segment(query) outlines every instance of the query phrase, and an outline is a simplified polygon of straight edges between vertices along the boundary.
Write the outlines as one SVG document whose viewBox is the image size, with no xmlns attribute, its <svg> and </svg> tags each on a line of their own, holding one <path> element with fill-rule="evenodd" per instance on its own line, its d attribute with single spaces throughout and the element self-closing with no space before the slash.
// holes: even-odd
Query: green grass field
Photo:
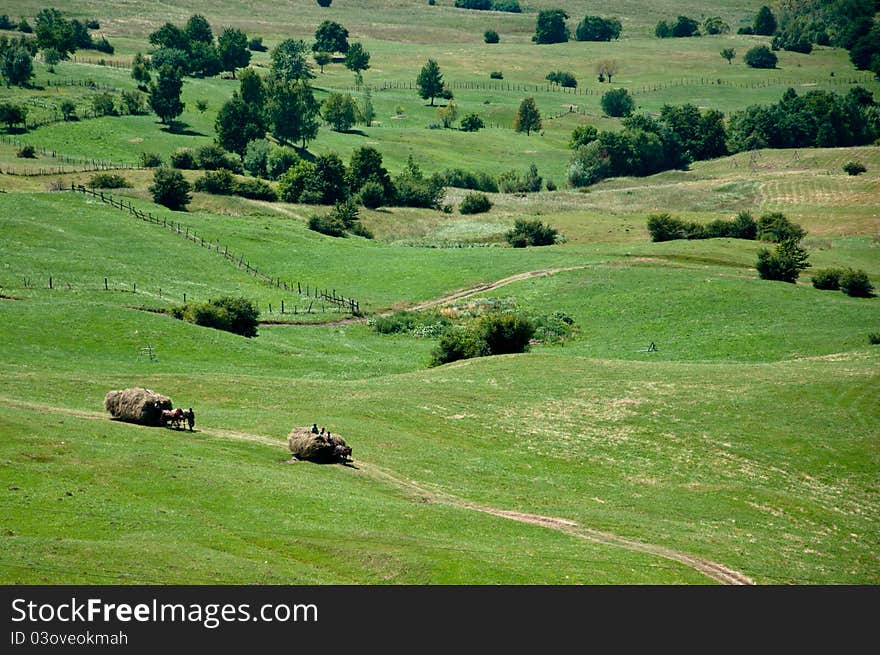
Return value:
<svg viewBox="0 0 880 655">
<path fill-rule="evenodd" d="M 361 213 L 376 239 L 327 237 L 306 229 L 306 220 L 328 208 L 195 194 L 187 212 L 173 212 L 151 203 L 149 169 L 119 170 L 133 185 L 112 194 L 236 254 L 271 278 L 355 297 L 366 315 L 355 321 L 299 291 L 265 283 L 209 248 L 68 188 L 91 179 L 86 159 L 136 165 L 141 151 L 162 154 L 213 142 L 215 115 L 238 85 L 233 79 L 186 80 L 183 134 L 170 132 L 151 115 L 86 118 L 93 94 L 79 82 L 134 89 L 128 70 L 81 61 L 37 68 L 37 89 L 0 89 L 0 99 L 30 102 L 32 120 L 49 119 L 62 99 L 73 99 L 84 118 L 10 136 L 41 149 L 35 160 L 17 158 L 18 143 L 0 142 L 0 581 L 7 584 L 705 584 L 734 581 L 764 584 L 879 584 L 880 580 L 880 348 L 867 337 L 880 331 L 880 300 L 813 289 L 809 278 L 819 268 L 847 266 L 864 270 L 880 289 L 880 150 L 876 147 L 747 152 L 648 177 L 609 179 L 582 192 L 564 188 L 570 131 L 582 121 L 612 129 L 620 122 L 601 115 L 594 60 L 612 56 L 622 64 L 613 86 L 629 87 L 645 112 L 682 101 L 729 111 L 778 99 L 787 86 L 847 91 L 858 78 L 842 49 L 818 48 L 810 55 L 782 52 L 778 71 L 753 71 L 740 58 L 761 37 L 652 38 L 657 20 L 707 13 L 703 3 L 656 0 L 617 4 L 625 32 L 618 43 L 536 46 L 530 42 L 536 11 L 554 3 L 524 3 L 524 15 L 458 10 L 450 2 L 360 0 L 321 10 L 314 2 L 114 3 L 74 0 L 62 7 L 70 16 L 97 17 L 118 52 L 108 59 L 125 65 L 161 23 L 204 12 L 215 28 L 237 25 L 271 45 L 289 36 L 309 38 L 321 19 L 339 20 L 374 55 L 364 80 L 372 86 L 378 124 L 342 135 L 323 127 L 309 151 L 349 154 L 362 144 L 377 147 L 395 174 L 411 154 L 427 173 L 453 166 L 495 174 L 532 163 L 561 190 L 527 195 L 491 194 L 492 211 L 468 217 L 457 212 L 464 190 L 446 190 L 453 213 L 399 207 Z M 576 334 L 559 345 L 533 344 L 529 352 L 428 366 L 437 338 L 378 334 L 370 324 L 375 315 L 469 290 L 468 298 L 503 298 L 533 315 L 564 311 L 575 320 Z M 730 239 L 650 243 L 646 217 L 660 211 L 698 222 L 778 210 L 804 226 L 811 265 L 795 285 L 760 280 L 754 267 L 760 243 Z M 197 412 L 195 433 L 112 422 L 101 406 L 107 390 L 144 385 Z M 154 310 L 231 294 L 256 301 L 265 322 L 253 340 L 182 322 Z M 436 112 L 407 88 L 428 56 L 437 58 L 463 112 L 477 111 L 491 126 L 477 133 L 427 128 Z M 288 431 L 314 422 L 343 435 L 354 449 L 353 467 L 286 464 Z M 560 229 L 563 244 L 513 250 L 503 238 L 517 218 L 537 218 Z M 528 138 L 509 127 L 523 96 L 534 95 L 544 115 L 565 113 Z M 315 79 L 319 97 L 353 85 L 351 73 L 335 63 Z M 547 90 L 544 75 L 555 68 L 576 72 L 580 94 Z M 736 29 L 762 3 L 730 0 L 716 11 Z M 565 2 L 572 28 L 587 13 L 607 13 L 595 2 Z M 33 17 L 42 4 L 17 0 L 5 13 Z M 866 174 L 848 177 L 841 167 L 853 159 L 867 165 Z M 481 42 L 488 27 L 503 36 L 497 47 Z M 717 52 L 729 45 L 739 53 L 731 66 Z M 492 70 L 504 70 L 503 85 L 488 87 Z M 253 61 L 265 73 L 266 53 Z"/>
</svg>

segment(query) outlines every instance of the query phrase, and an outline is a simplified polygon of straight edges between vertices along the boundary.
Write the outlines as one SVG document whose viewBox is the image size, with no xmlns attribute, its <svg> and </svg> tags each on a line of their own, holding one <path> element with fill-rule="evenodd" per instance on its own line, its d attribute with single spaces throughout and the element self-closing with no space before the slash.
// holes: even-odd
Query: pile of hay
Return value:
<svg viewBox="0 0 880 655">
<path fill-rule="evenodd" d="M 347 445 L 342 437 L 336 434 L 332 435 L 329 441 L 322 435 L 312 433 L 310 428 L 296 428 L 289 434 L 288 441 L 289 448 L 295 459 L 306 460 L 318 463 L 330 463 L 340 461 L 334 452 L 337 445 Z"/>
<path fill-rule="evenodd" d="M 130 388 L 119 390 L 113 390 L 107 393 L 104 402 L 104 409 L 109 412 L 114 419 L 146 425 L 160 425 L 161 410 L 171 410 L 174 406 L 169 398 L 144 388 Z M 155 404 L 160 403 L 157 411 Z"/>
</svg>

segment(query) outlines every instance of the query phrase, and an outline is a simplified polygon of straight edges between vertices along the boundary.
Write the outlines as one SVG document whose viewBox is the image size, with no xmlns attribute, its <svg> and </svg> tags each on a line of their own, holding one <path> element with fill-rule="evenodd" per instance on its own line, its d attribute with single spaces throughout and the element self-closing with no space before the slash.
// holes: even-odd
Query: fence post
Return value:
<svg viewBox="0 0 880 655">
<path fill-rule="evenodd" d="M 106 276 L 104 279 L 105 291 L 108 290 L 108 279 Z"/>
<path fill-rule="evenodd" d="M 285 308 L 284 301 L 282 298 L 281 303 L 281 314 L 284 314 L 285 312 Z"/>
<path fill-rule="evenodd" d="M 50 290 L 53 289 L 53 280 L 51 276 L 50 276 L 48 281 Z"/>
</svg>

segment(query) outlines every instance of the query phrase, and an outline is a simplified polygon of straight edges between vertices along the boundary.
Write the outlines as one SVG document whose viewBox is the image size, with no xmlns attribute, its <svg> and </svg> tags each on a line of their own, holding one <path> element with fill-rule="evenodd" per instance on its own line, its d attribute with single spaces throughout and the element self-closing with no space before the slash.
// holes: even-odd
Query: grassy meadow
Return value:
<svg viewBox="0 0 880 655">
<path fill-rule="evenodd" d="M 532 44 L 536 11 L 560 3 L 522 2 L 524 13 L 476 12 L 414 0 L 338 0 L 326 10 L 311 2 L 103 2 L 72 0 L 60 7 L 68 17 L 97 18 L 117 53 L 80 52 L 51 72 L 38 60 L 34 88 L 0 88 L 0 99 L 29 103 L 30 120 L 54 122 L 0 139 L 0 581 L 7 584 L 715 584 L 693 560 L 719 563 L 757 584 L 880 584 L 880 348 L 868 336 L 880 333 L 880 300 L 812 288 L 814 271 L 831 267 L 861 268 L 880 289 L 880 150 L 877 146 L 746 152 L 647 177 L 609 179 L 583 190 L 565 188 L 569 135 L 579 123 L 615 130 L 621 122 L 601 114 L 600 95 L 609 88 L 629 88 L 643 112 L 684 101 L 727 112 L 778 100 L 786 88 L 880 91 L 880 84 L 853 70 L 844 50 L 819 47 L 810 55 L 781 52 L 778 70 L 756 71 L 742 64 L 742 53 L 769 38 L 734 35 L 658 40 L 652 34 L 658 19 L 719 14 L 737 31 L 761 2 L 728 0 L 709 12 L 704 2 L 618 2 L 624 34 L 614 43 Z M 396 207 L 360 211 L 375 239 L 327 237 L 307 229 L 307 219 L 330 208 L 195 193 L 187 211 L 172 212 L 151 200 L 152 171 L 135 167 L 143 151 L 161 155 L 213 143 L 215 115 L 239 85 L 232 79 L 185 79 L 180 132 L 167 129 L 153 115 L 88 118 L 95 85 L 133 90 L 128 63 L 166 19 L 182 25 L 192 13 L 204 13 L 215 30 L 236 25 L 271 46 L 289 36 L 310 40 L 321 20 L 339 20 L 373 54 L 365 75 L 377 114 L 375 124 L 340 134 L 323 125 L 309 152 L 337 152 L 345 161 L 363 144 L 377 148 L 394 175 L 411 155 L 427 174 L 453 166 L 494 175 L 533 164 L 560 188 L 526 195 L 489 194 L 493 208 L 486 214 L 460 215 L 461 189 L 446 189 L 452 212 Z M 468 290 L 446 313 L 481 298 L 502 299 L 529 314 L 564 312 L 574 320 L 574 335 L 559 344 L 536 343 L 524 354 L 485 357 L 429 368 L 437 338 L 378 334 L 375 316 Z M 645 220 L 657 211 L 700 224 L 739 213 L 780 211 L 804 227 L 811 265 L 794 285 L 760 280 L 754 266 L 762 243 L 732 239 L 651 243 Z M 111 194 L 235 253 L 267 275 L 302 287 L 285 290 L 247 273 L 216 251 L 68 188 L 90 181 L 92 160 L 127 165 L 118 170 L 132 185 Z M 101 406 L 108 389 L 147 386 L 196 411 L 195 433 L 111 422 Z M 264 322 L 252 339 L 175 320 L 160 310 L 226 295 L 242 295 L 256 302 Z M 409 87 L 428 56 L 438 60 L 462 115 L 476 111 L 489 126 L 475 133 L 429 128 L 437 113 Z M 288 431 L 314 422 L 342 435 L 354 449 L 352 467 L 286 463 Z M 503 236 L 519 218 L 539 219 L 559 229 L 564 240 L 549 247 L 509 248 Z M 361 98 L 350 72 L 337 63 L 315 74 L 316 97 L 341 89 Z M 357 298 L 365 315 L 357 321 L 305 295 L 305 285 Z M 510 128 L 517 105 L 533 95 L 545 117 L 543 130 L 528 137 Z M 576 73 L 578 94 L 548 88 L 543 76 L 558 68 Z M 564 2 L 572 31 L 584 14 L 609 14 L 598 2 Z M 599 58 L 617 58 L 621 69 L 611 85 L 597 82 L 593 66 Z M 15 0 L 4 13 L 33 18 L 43 3 Z M 80 121 L 55 120 L 61 100 L 74 101 Z M 841 170 L 848 161 L 862 161 L 868 172 L 853 178 Z M 36 160 L 16 157 L 23 142 L 38 147 Z M 502 34 L 498 46 L 482 43 L 489 28 Z M 256 53 L 252 65 L 266 73 L 268 53 Z M 732 65 L 718 54 L 726 46 L 738 50 Z"/>
</svg>

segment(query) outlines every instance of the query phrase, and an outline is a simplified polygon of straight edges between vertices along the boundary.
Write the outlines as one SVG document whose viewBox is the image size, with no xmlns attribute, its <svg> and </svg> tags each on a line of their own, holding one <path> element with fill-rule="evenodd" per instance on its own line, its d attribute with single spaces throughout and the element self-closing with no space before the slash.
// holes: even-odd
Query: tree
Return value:
<svg viewBox="0 0 880 655">
<path fill-rule="evenodd" d="M 612 80 L 613 75 L 617 74 L 619 67 L 617 60 L 604 59 L 597 62 L 595 69 L 601 81 L 604 77 L 610 83 Z"/>
<path fill-rule="evenodd" d="M 484 42 L 488 44 L 495 44 L 499 43 L 500 39 L 499 34 L 494 30 L 488 30 L 484 32 Z"/>
<path fill-rule="evenodd" d="M 358 149 L 352 154 L 347 173 L 347 182 L 351 192 L 357 194 L 367 183 L 374 182 L 380 186 L 382 198 L 378 206 L 393 201 L 395 190 L 388 171 L 384 166 L 382 155 L 375 148 L 365 146 Z"/>
<path fill-rule="evenodd" d="M 324 71 L 323 68 L 332 61 L 332 56 L 329 52 L 317 51 L 319 52 L 314 52 L 313 57 L 315 61 L 320 67 L 320 71 L 323 75 Z"/>
<path fill-rule="evenodd" d="M 505 239 L 514 247 L 537 246 L 554 245 L 559 232 L 555 228 L 544 224 L 539 220 L 516 219 L 514 228 L 505 234 Z"/>
<path fill-rule="evenodd" d="M 665 19 L 658 22 L 655 28 L 655 36 L 659 38 L 670 38 L 672 35 L 672 29 Z"/>
<path fill-rule="evenodd" d="M 75 113 L 76 109 L 75 104 L 69 100 L 65 100 L 60 103 L 60 108 L 64 122 L 65 121 L 75 120 Z"/>
<path fill-rule="evenodd" d="M 214 36 L 211 28 L 206 18 L 198 13 L 189 18 L 183 30 L 190 43 L 198 42 L 210 44 L 213 44 Z"/>
<path fill-rule="evenodd" d="M 138 91 L 123 90 L 121 93 L 121 104 L 126 113 L 130 115 L 139 115 L 146 112 L 146 103 L 143 94 Z"/>
<path fill-rule="evenodd" d="M 318 117 L 319 106 L 313 95 L 311 87 L 306 82 L 275 82 L 272 88 L 267 108 L 270 117 L 271 131 L 274 137 L 282 141 L 289 143 L 301 142 L 303 148 L 316 136 L 319 128 Z"/>
<path fill-rule="evenodd" d="M 315 42 L 312 46 L 313 52 L 325 52 L 329 53 L 338 52 L 344 53 L 348 52 L 349 47 L 348 40 L 349 33 L 347 29 L 340 24 L 329 20 L 325 20 L 320 24 L 315 33 Z"/>
<path fill-rule="evenodd" d="M 185 105 L 180 99 L 183 81 L 179 70 L 168 66 L 164 66 L 159 70 L 157 81 L 150 86 L 149 105 L 159 118 L 163 124 L 167 124 L 182 113 Z"/>
<path fill-rule="evenodd" d="M 433 106 L 435 97 L 441 96 L 444 90 L 443 78 L 436 60 L 429 59 L 423 67 L 418 75 L 417 82 L 420 97 L 424 99 L 430 99 L 430 105 Z"/>
<path fill-rule="evenodd" d="M 195 41 L 190 44 L 190 50 L 186 68 L 189 74 L 198 77 L 212 77 L 220 73 L 223 68 L 222 61 L 214 44 L 201 41 Z"/>
<path fill-rule="evenodd" d="M 775 34 L 777 27 L 777 22 L 773 13 L 769 7 L 765 5 L 759 9 L 754 19 L 753 28 L 755 34 L 769 36 Z"/>
<path fill-rule="evenodd" d="M 853 45 L 849 53 L 850 59 L 854 66 L 859 70 L 866 70 L 870 69 L 876 73 L 874 61 L 880 54 L 880 27 L 877 27 L 858 39 Z"/>
<path fill-rule="evenodd" d="M 762 45 L 754 47 L 747 51 L 743 59 L 746 64 L 752 68 L 769 69 L 775 68 L 777 63 L 777 57 L 766 45 Z"/>
<path fill-rule="evenodd" d="M 113 98 L 109 93 L 105 92 L 92 97 L 92 107 L 93 111 L 96 116 L 112 116 L 117 114 Z"/>
<path fill-rule="evenodd" d="M 263 112 L 266 98 L 266 89 L 261 76 L 253 68 L 246 68 L 241 74 L 239 78 L 239 91 L 244 102 L 253 107 L 255 111 Z"/>
<path fill-rule="evenodd" d="M 25 124 L 28 111 L 26 107 L 20 106 L 5 102 L 0 104 L 0 123 L 7 124 L 7 130 L 11 131 L 16 124 Z"/>
<path fill-rule="evenodd" d="M 215 130 L 217 134 L 217 142 L 224 149 L 244 156 L 249 142 L 265 137 L 266 127 L 261 105 L 253 105 L 246 102 L 238 92 L 234 92 L 232 98 L 224 104 L 218 113 L 215 122 Z"/>
<path fill-rule="evenodd" d="M 797 280 L 801 271 L 809 267 L 808 258 L 808 253 L 798 245 L 798 241 L 794 239 L 788 239 L 778 244 L 772 253 L 766 249 L 759 250 L 756 267 L 761 279 L 775 280 L 793 283 Z"/>
<path fill-rule="evenodd" d="M 282 82 L 302 82 L 315 77 L 306 58 L 307 48 L 305 42 L 301 40 L 287 39 L 278 44 L 271 52 L 271 73 L 272 77 Z"/>
<path fill-rule="evenodd" d="M 607 91 L 602 97 L 601 102 L 602 109 L 608 116 L 617 117 L 622 117 L 629 116 L 633 111 L 635 107 L 635 102 L 626 89 L 621 88 Z"/>
<path fill-rule="evenodd" d="M 712 35 L 729 33 L 730 29 L 729 25 L 718 16 L 705 18 L 704 24 L 704 28 L 707 34 L 711 34 Z"/>
<path fill-rule="evenodd" d="M 325 8 L 330 6 L 332 2 L 332 0 L 317 0 L 317 4 L 322 7 Z"/>
<path fill-rule="evenodd" d="M 34 31 L 38 48 L 42 50 L 53 48 L 60 52 L 64 58 L 77 49 L 77 36 L 72 23 L 64 18 L 59 10 L 53 9 L 43 9 L 36 15 Z"/>
<path fill-rule="evenodd" d="M 608 41 L 619 38 L 622 27 L 619 19 L 607 19 L 597 16 L 586 16 L 576 28 L 575 37 L 576 41 Z"/>
<path fill-rule="evenodd" d="M 375 117 L 375 112 L 372 101 L 372 93 L 370 88 L 368 85 L 364 91 L 364 95 L 360 109 L 360 118 L 365 126 L 370 127 Z"/>
<path fill-rule="evenodd" d="M 150 62 L 144 57 L 142 53 L 137 52 L 132 61 L 132 70 L 131 77 L 138 83 L 138 87 L 144 90 L 151 80 L 151 76 L 149 71 L 150 67 Z"/>
<path fill-rule="evenodd" d="M 549 44 L 565 42 L 569 40 L 570 33 L 564 21 L 570 16 L 564 10 L 558 9 L 540 11 L 537 18 L 535 34 L 531 39 L 538 44 Z"/>
<path fill-rule="evenodd" d="M 157 71 L 167 66 L 172 68 L 177 71 L 178 75 L 183 76 L 189 72 L 191 63 L 190 54 L 186 51 L 178 49 L 161 48 L 152 53 L 150 63 L 153 70 Z"/>
<path fill-rule="evenodd" d="M 528 97 L 521 102 L 514 120 L 514 129 L 517 133 L 525 131 L 529 137 L 531 131 L 541 129 L 542 125 L 540 113 L 533 97 Z"/>
<path fill-rule="evenodd" d="M 188 53 L 190 46 L 190 40 L 186 33 L 180 28 L 167 21 L 161 28 L 150 34 L 148 38 L 149 43 L 160 49 L 164 48 L 181 50 Z"/>
<path fill-rule="evenodd" d="M 322 110 L 322 115 L 325 121 L 329 123 L 335 131 L 340 132 L 348 131 L 355 123 L 358 117 L 358 109 L 355 101 L 351 95 L 331 92 L 323 103 Z"/>
<path fill-rule="evenodd" d="M 458 112 L 456 104 L 452 102 L 445 106 L 437 108 L 436 115 L 445 129 L 450 128 L 457 118 Z"/>
<path fill-rule="evenodd" d="M 2 60 L 0 60 L 0 71 L 8 89 L 11 85 L 23 86 L 27 85 L 33 76 L 33 58 L 28 50 L 22 47 L 7 47 L 2 53 Z"/>
<path fill-rule="evenodd" d="M 357 42 L 350 45 L 345 58 L 345 67 L 355 73 L 356 82 L 359 86 L 362 81 L 361 71 L 369 69 L 370 53 L 364 49 L 361 43 Z"/>
<path fill-rule="evenodd" d="M 179 171 L 162 166 L 155 170 L 153 184 L 148 188 L 155 203 L 160 204 L 174 210 L 184 209 L 191 200 L 192 187 Z"/>
<path fill-rule="evenodd" d="M 247 67 L 251 58 L 251 53 L 248 47 L 248 42 L 246 34 L 242 31 L 236 28 L 225 28 L 218 38 L 217 50 L 221 63 L 221 70 L 232 72 L 233 78 L 235 78 L 235 72 L 237 68 Z"/>
<path fill-rule="evenodd" d="M 699 25 L 697 21 L 685 16 L 679 16 L 675 24 L 671 26 L 671 37 L 681 38 L 695 36 L 699 36 Z"/>
<path fill-rule="evenodd" d="M 55 67 L 63 59 L 61 54 L 56 48 L 49 48 L 43 51 L 43 59 L 49 72 L 55 72 Z"/>
<path fill-rule="evenodd" d="M 731 64 L 736 55 L 736 50 L 733 48 L 724 48 L 720 53 L 723 58 L 727 60 L 729 64 Z"/>
</svg>

